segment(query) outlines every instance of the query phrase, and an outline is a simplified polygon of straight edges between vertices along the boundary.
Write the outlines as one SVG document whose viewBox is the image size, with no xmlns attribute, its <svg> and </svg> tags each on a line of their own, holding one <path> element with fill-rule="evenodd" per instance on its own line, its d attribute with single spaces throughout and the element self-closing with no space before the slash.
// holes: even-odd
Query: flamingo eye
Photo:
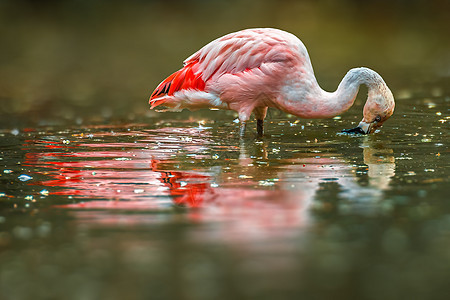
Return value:
<svg viewBox="0 0 450 300">
<path fill-rule="evenodd" d="M 381 121 L 381 117 L 380 116 L 376 116 L 375 121 L 377 122 Z"/>
</svg>

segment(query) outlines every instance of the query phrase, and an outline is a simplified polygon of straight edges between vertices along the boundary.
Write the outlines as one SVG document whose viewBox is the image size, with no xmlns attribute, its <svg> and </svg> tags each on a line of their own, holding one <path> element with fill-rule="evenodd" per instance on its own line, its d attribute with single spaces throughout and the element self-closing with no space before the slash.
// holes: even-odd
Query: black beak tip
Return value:
<svg viewBox="0 0 450 300">
<path fill-rule="evenodd" d="M 341 131 L 342 133 L 353 134 L 360 134 L 365 135 L 366 133 L 359 127 L 354 127 L 356 128 L 349 129 L 345 129 Z"/>
</svg>

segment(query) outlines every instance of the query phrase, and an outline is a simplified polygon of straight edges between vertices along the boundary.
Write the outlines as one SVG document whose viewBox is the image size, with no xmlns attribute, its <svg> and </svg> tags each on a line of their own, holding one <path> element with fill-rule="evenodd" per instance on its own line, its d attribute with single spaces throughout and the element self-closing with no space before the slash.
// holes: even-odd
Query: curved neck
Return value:
<svg viewBox="0 0 450 300">
<path fill-rule="evenodd" d="M 310 73 L 307 80 L 300 78 L 300 84 L 296 84 L 301 90 L 295 91 L 295 88 L 284 94 L 285 101 L 277 101 L 280 108 L 289 113 L 305 118 L 328 118 L 336 116 L 348 110 L 353 104 L 355 100 L 361 84 L 365 84 L 369 90 L 369 95 L 386 86 L 383 80 L 379 74 L 372 70 L 367 68 L 362 67 L 352 69 L 345 75 L 335 92 L 329 92 L 325 91 L 320 87 L 315 78 L 313 72 Z"/>
</svg>

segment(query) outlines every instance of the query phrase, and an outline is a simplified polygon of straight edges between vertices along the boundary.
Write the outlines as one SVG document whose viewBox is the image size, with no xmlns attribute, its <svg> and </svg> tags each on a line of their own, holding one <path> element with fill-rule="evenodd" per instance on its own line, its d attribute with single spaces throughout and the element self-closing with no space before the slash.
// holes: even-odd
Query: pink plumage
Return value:
<svg viewBox="0 0 450 300">
<path fill-rule="evenodd" d="M 244 134 L 246 123 L 253 112 L 258 122 L 258 134 L 263 135 L 263 123 L 268 107 L 274 107 L 300 117 L 311 118 L 321 118 L 332 117 L 346 110 L 352 105 L 358 91 L 359 84 L 363 83 L 369 86 L 369 97 L 371 88 L 376 89 L 374 95 L 380 95 L 387 104 L 383 109 L 372 104 L 367 106 L 373 107 L 362 122 L 372 123 L 372 113 L 384 117 L 369 129 L 377 127 L 393 113 L 393 97 L 381 77 L 375 72 L 366 68 L 351 69 L 334 93 L 329 93 L 322 90 L 317 83 L 306 48 L 296 36 L 281 30 L 268 28 L 248 29 L 228 34 L 209 43 L 185 60 L 183 68 L 176 72 L 160 83 L 150 97 L 151 108 L 161 105 L 171 108 L 182 109 L 216 108 L 234 110 L 238 112 L 241 123 L 241 135 Z M 384 87 L 379 89 L 380 84 Z"/>
</svg>

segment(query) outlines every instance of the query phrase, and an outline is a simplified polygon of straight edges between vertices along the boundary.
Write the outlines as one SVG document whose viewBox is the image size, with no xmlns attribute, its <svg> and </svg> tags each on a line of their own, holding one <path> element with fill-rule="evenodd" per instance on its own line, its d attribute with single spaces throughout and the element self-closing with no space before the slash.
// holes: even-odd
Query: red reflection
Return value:
<svg viewBox="0 0 450 300">
<path fill-rule="evenodd" d="M 109 133 L 96 134 L 97 140 L 91 144 L 89 139 L 83 138 L 66 145 L 57 142 L 39 141 L 29 141 L 25 148 L 38 145 L 39 152 L 28 152 L 24 164 L 39 170 L 39 174 L 50 176 L 48 180 L 30 183 L 44 186 L 53 194 L 75 197 L 78 202 L 59 207 L 74 209 L 74 213 L 84 222 L 93 222 L 97 224 L 141 224 L 157 220 L 175 218 L 174 214 L 141 215 L 117 213 L 121 211 L 153 211 L 162 212 L 172 209 L 174 204 L 190 208 L 182 217 L 187 217 L 188 221 L 206 224 L 225 224 L 221 233 L 234 239 L 240 238 L 264 236 L 272 233 L 279 235 L 288 234 L 287 228 L 302 227 L 309 223 L 308 208 L 314 199 L 321 183 L 327 180 L 338 182 L 344 191 L 351 193 L 358 193 L 362 190 L 356 182 L 351 166 L 336 157 L 302 154 L 304 157 L 284 161 L 283 167 L 263 167 L 253 164 L 254 160 L 245 153 L 245 146 L 241 145 L 239 158 L 230 163 L 226 173 L 218 167 L 199 171 L 194 169 L 180 170 L 182 153 L 189 153 L 193 158 L 204 159 L 207 148 L 204 137 L 200 138 L 197 131 L 193 139 L 173 134 L 163 135 L 141 134 L 137 143 L 103 143 L 98 141 L 110 137 Z M 214 240 L 217 229 L 204 233 Z M 133 135 L 128 132 L 122 135 Z"/>
<path fill-rule="evenodd" d="M 106 211 L 129 211 L 162 210 L 170 208 L 173 204 L 191 208 L 185 215 L 193 222 L 226 222 L 233 221 L 229 226 L 228 232 L 259 228 L 288 227 L 297 226 L 305 222 L 303 201 L 297 198 L 295 192 L 269 188 L 245 188 L 252 180 L 244 180 L 235 173 L 225 182 L 227 189 L 220 186 L 214 181 L 220 174 L 210 171 L 206 172 L 178 170 L 167 167 L 174 165 L 174 154 L 189 147 L 189 153 L 203 157 L 205 148 L 203 141 L 198 143 L 189 140 L 188 147 L 167 138 L 161 146 L 161 138 L 147 136 L 138 143 L 96 143 L 87 143 L 85 139 L 80 142 L 71 142 L 68 146 L 55 142 L 37 141 L 28 141 L 28 144 L 39 145 L 40 152 L 28 152 L 24 164 L 33 167 L 39 167 L 41 174 L 49 175 L 50 179 L 32 183 L 47 187 L 51 194 L 73 196 L 80 200 L 86 197 L 87 201 L 66 205 L 59 207 L 76 209 L 75 213 L 85 220 L 89 219 L 97 223 L 110 224 L 122 223 L 128 218 L 127 224 L 146 222 L 142 217 L 118 215 Z M 246 172 L 260 172 L 255 168 Z"/>
<path fill-rule="evenodd" d="M 180 140 L 169 135 L 160 137 L 141 134 L 142 138 L 138 143 L 102 143 L 98 141 L 91 143 L 86 138 L 75 141 L 70 141 L 66 144 L 62 141 L 30 140 L 26 141 L 25 148 L 27 152 L 24 166 L 43 168 L 42 174 L 50 176 L 49 180 L 29 183 L 49 187 L 56 187 L 50 192 L 55 195 L 75 196 L 80 199 L 87 198 L 89 202 L 73 204 L 67 207 L 74 207 L 98 209 L 106 208 L 129 209 L 152 209 L 167 205 L 167 197 L 171 198 L 171 203 L 193 207 L 200 207 L 210 187 L 210 175 L 191 171 L 182 171 L 168 170 L 160 166 L 171 162 L 170 158 L 182 148 L 193 152 L 205 150 L 203 145 L 192 142 L 192 138 L 186 140 L 190 142 L 180 146 Z M 111 136 L 133 135 L 133 132 L 119 133 L 104 132 L 95 134 L 96 138 L 104 139 Z M 32 152 L 28 150 L 31 146 L 40 148 L 40 152 Z M 104 200 L 117 200 L 110 203 Z M 165 145 L 159 146 L 162 140 Z M 177 133 L 176 129 L 170 134 Z"/>
</svg>

